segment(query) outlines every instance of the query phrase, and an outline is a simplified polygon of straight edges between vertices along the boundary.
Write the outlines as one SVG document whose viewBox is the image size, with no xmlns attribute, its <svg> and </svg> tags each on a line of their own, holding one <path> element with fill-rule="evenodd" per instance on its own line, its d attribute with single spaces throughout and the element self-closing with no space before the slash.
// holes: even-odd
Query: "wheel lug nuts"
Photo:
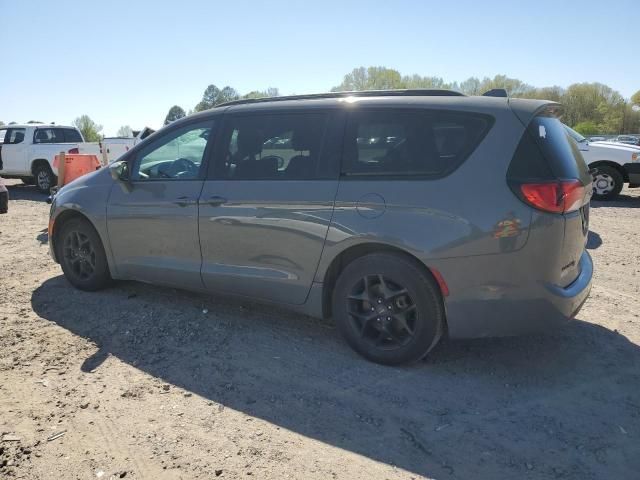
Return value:
<svg viewBox="0 0 640 480">
<path fill-rule="evenodd" d="M 377 303 L 380 303 L 378 304 L 382 303 L 382 299 L 379 298 L 377 301 Z"/>
<path fill-rule="evenodd" d="M 391 321 L 391 317 L 387 317 L 386 319 L 387 321 Z"/>
<path fill-rule="evenodd" d="M 373 307 L 371 307 L 371 311 L 375 311 L 375 308 Z"/>
</svg>

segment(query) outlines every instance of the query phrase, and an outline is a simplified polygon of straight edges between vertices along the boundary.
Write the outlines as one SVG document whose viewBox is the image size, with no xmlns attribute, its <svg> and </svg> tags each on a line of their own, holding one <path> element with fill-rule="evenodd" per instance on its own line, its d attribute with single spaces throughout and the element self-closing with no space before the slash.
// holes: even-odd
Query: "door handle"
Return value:
<svg viewBox="0 0 640 480">
<path fill-rule="evenodd" d="M 173 203 L 181 207 L 185 207 L 191 205 L 195 205 L 197 201 L 194 199 L 187 196 L 181 196 L 176 199 Z"/>
<path fill-rule="evenodd" d="M 227 199 L 223 197 L 219 196 L 211 196 L 207 202 L 206 203 L 210 206 L 215 207 L 220 206 L 226 203 Z"/>
</svg>

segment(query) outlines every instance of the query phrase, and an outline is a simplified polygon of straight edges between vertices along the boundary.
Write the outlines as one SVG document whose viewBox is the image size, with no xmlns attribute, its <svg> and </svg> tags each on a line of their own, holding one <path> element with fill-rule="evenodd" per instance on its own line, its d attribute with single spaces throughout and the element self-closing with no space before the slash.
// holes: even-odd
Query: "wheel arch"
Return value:
<svg viewBox="0 0 640 480">
<path fill-rule="evenodd" d="M 348 264 L 357 259 L 369 254 L 376 253 L 390 253 L 400 255 L 408 259 L 433 280 L 439 289 L 440 297 L 444 306 L 444 299 L 447 293 L 447 288 L 443 278 L 436 270 L 436 273 L 417 257 L 406 250 L 392 245 L 374 242 L 367 242 L 354 245 L 347 248 L 342 251 L 334 258 L 325 272 L 323 279 L 322 302 L 322 315 L 325 319 L 332 316 L 332 305 L 331 298 L 335 284 L 340 274 Z M 446 329 L 446 311 L 445 313 L 445 331 Z"/>
<path fill-rule="evenodd" d="M 588 164 L 589 168 L 596 168 L 602 166 L 607 166 L 616 169 L 622 176 L 625 183 L 629 183 L 629 179 L 627 173 L 623 167 L 619 164 L 615 162 L 608 160 L 598 160 Z"/>
<path fill-rule="evenodd" d="M 36 158 L 38 159 L 34 159 L 31 163 L 30 172 L 31 170 L 32 175 L 35 175 L 35 170 L 38 166 L 43 165 L 47 166 L 53 173 L 50 163 L 47 159 L 41 158 Z"/>
<path fill-rule="evenodd" d="M 53 222 L 50 234 L 51 250 L 53 252 L 56 262 L 60 263 L 58 252 L 58 242 L 60 233 L 62 230 L 64 225 L 71 220 L 78 219 L 85 221 L 92 227 L 102 242 L 104 249 L 104 242 L 101 237 L 97 228 L 88 216 L 76 210 L 71 209 L 67 209 L 57 215 Z"/>
</svg>

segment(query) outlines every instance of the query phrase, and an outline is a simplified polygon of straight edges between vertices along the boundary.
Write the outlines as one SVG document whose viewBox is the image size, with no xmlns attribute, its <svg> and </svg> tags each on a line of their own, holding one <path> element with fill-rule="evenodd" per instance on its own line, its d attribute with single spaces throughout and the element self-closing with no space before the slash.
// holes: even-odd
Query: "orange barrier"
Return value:
<svg viewBox="0 0 640 480">
<path fill-rule="evenodd" d="M 61 155 L 56 155 L 54 159 L 53 166 L 58 169 L 59 178 L 58 185 L 60 187 L 67 184 L 81 176 L 99 169 L 101 165 L 96 155 L 76 154 L 63 154 L 64 164 L 60 165 L 60 159 Z"/>
</svg>

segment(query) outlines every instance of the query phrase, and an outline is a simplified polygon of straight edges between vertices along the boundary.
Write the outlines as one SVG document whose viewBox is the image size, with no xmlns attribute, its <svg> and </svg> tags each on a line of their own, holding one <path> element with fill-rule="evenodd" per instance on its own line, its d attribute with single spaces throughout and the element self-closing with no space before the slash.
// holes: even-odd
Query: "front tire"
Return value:
<svg viewBox="0 0 640 480">
<path fill-rule="evenodd" d="M 415 262 L 402 255 L 386 253 L 377 253 L 361 257 L 348 264 L 339 277 L 334 288 L 332 303 L 334 317 L 338 327 L 348 344 L 368 360 L 385 365 L 396 365 L 419 361 L 434 347 L 441 336 L 444 325 L 444 310 L 439 288 L 434 279 Z"/>
<path fill-rule="evenodd" d="M 49 193 L 51 188 L 56 185 L 57 181 L 57 177 L 53 173 L 51 169 L 48 164 L 41 163 L 36 166 L 34 170 L 35 185 L 40 192 L 45 193 Z"/>
<path fill-rule="evenodd" d="M 606 165 L 597 167 L 597 171 L 593 176 L 593 198 L 597 200 L 612 200 L 618 196 L 623 187 L 624 179 L 621 173 L 615 168 Z"/>
<path fill-rule="evenodd" d="M 58 237 L 58 257 L 65 276 L 72 285 L 80 290 L 93 291 L 104 288 L 111 282 L 111 278 L 105 253 L 100 237 L 93 227 L 86 220 L 78 219 L 72 219 L 63 224 L 62 229 Z"/>
</svg>

